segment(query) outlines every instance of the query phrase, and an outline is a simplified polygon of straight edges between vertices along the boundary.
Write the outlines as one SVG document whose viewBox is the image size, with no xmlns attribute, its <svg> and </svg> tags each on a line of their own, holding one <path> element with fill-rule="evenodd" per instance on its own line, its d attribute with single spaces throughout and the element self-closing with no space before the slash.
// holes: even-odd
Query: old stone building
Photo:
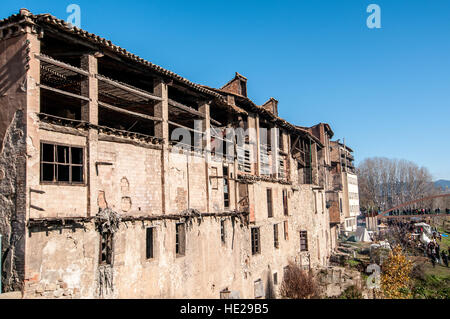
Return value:
<svg viewBox="0 0 450 319">
<path fill-rule="evenodd" d="M 256 105 L 247 95 L 247 79 L 239 74 L 219 89 L 196 84 L 137 56 L 100 37 L 72 26 L 48 14 L 34 15 L 23 8 L 20 13 L 0 21 L 0 140 L 0 233 L 2 237 L 2 277 L 5 291 L 22 291 L 25 298 L 185 298 L 264 298 L 277 297 L 284 270 L 290 259 L 307 269 L 325 266 L 336 244 L 336 222 L 330 218 L 328 195 L 333 185 L 330 139 L 334 134 L 326 123 L 308 129 L 294 125 L 278 117 L 278 101 L 271 97 L 264 105 Z"/>
<path fill-rule="evenodd" d="M 355 171 L 354 162 L 353 150 L 344 144 L 337 141 L 333 141 L 330 143 L 331 149 L 331 157 L 332 169 L 331 174 L 333 181 L 332 189 L 334 190 L 335 205 L 333 205 L 333 212 L 330 211 L 330 216 L 336 216 L 336 220 L 339 212 L 339 220 L 341 225 L 340 229 L 345 233 L 356 231 L 357 227 L 357 219 L 360 214 L 359 199 L 358 178 Z"/>
</svg>

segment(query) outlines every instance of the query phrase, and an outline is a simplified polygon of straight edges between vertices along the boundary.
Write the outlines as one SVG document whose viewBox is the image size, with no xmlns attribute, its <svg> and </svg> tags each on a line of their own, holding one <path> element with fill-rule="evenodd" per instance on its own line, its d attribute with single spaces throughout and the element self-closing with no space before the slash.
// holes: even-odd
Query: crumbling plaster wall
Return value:
<svg viewBox="0 0 450 319">
<path fill-rule="evenodd" d="M 250 258 L 250 268 L 252 272 L 252 280 L 262 279 L 266 288 L 269 282 L 267 278 L 272 278 L 273 273 L 278 273 L 278 284 L 281 284 L 283 269 L 291 260 L 306 267 L 318 267 L 326 264 L 328 255 L 326 238 L 328 226 L 327 214 L 321 210 L 322 205 L 318 205 L 319 209 L 317 215 L 314 210 L 314 199 L 310 185 L 300 185 L 298 189 L 294 191 L 290 185 L 265 182 L 258 182 L 252 185 L 255 200 L 255 222 L 251 227 L 260 227 L 261 241 L 261 253 L 254 255 Z M 267 218 L 267 188 L 272 188 L 273 204 L 273 217 Z M 300 252 L 300 233 L 303 229 L 307 231 L 308 237 L 308 252 Z M 285 188 L 288 192 L 288 203 L 289 213 L 286 217 L 283 211 L 282 192 Z M 279 248 L 274 248 L 274 224 L 278 224 L 278 234 Z M 288 221 L 288 239 L 284 239 L 284 221 Z M 278 294 L 278 286 L 274 285 L 275 294 Z"/>
<path fill-rule="evenodd" d="M 25 239 L 26 200 L 25 197 L 25 167 L 26 163 L 25 152 L 25 141 L 24 112 L 18 109 L 13 119 L 5 134 L 0 155 L 0 233 L 2 236 L 2 257 L 1 272 L 4 291 L 14 291 L 21 290 L 24 277 Z"/>
<path fill-rule="evenodd" d="M 222 244 L 220 234 L 220 218 L 207 217 L 202 220 L 194 219 L 187 223 L 186 234 L 186 251 L 184 256 L 176 257 L 175 250 L 175 221 L 158 221 L 152 223 L 156 230 L 156 254 L 154 259 L 145 260 L 145 226 L 141 223 L 135 223 L 133 231 L 120 232 L 118 239 L 124 246 L 124 253 L 120 256 L 120 248 L 115 258 L 115 266 L 120 273 L 117 284 L 119 288 L 118 297 L 123 298 L 131 296 L 149 298 L 219 298 L 221 290 L 227 288 L 231 290 L 242 290 L 244 277 L 241 265 L 242 255 L 249 253 L 244 236 L 246 235 L 245 228 L 241 228 L 240 221 L 234 220 L 234 235 L 231 218 L 225 218 L 226 232 L 227 236 L 226 243 Z"/>
<path fill-rule="evenodd" d="M 208 167 L 209 169 L 209 176 L 213 177 L 209 179 L 210 199 L 210 203 L 211 211 L 217 213 L 224 211 L 224 202 L 223 197 L 224 187 L 223 178 L 213 178 L 216 176 L 222 176 L 223 168 L 223 162 L 216 161 L 210 163 Z"/>
<path fill-rule="evenodd" d="M 202 212 L 207 212 L 207 191 L 205 159 L 198 155 L 189 153 L 178 153 L 172 150 L 169 154 L 169 200 L 170 198 L 169 209 L 169 213 L 178 213 L 186 209 L 196 209 Z"/>
<path fill-rule="evenodd" d="M 85 223 L 85 229 L 79 228 L 73 229 L 69 228 L 60 230 L 53 230 L 47 231 L 44 229 L 32 228 L 27 235 L 27 248 L 28 252 L 33 252 L 27 254 L 27 276 L 25 290 L 25 298 L 69 298 L 96 297 L 96 274 L 99 257 L 99 234 L 95 230 L 93 223 Z"/>
<path fill-rule="evenodd" d="M 104 199 L 108 207 L 116 211 L 121 214 L 132 215 L 159 215 L 162 213 L 161 158 L 161 150 L 141 147 L 130 144 L 98 141 L 98 162 L 109 163 L 112 165 L 98 165 L 98 176 L 94 177 L 98 179 L 98 187 L 99 194 L 103 192 Z"/>
<path fill-rule="evenodd" d="M 198 297 L 218 298 L 222 289 L 239 291 L 242 298 L 254 298 L 254 282 L 262 279 L 266 291 L 268 286 L 273 285 L 274 294 L 266 292 L 266 296 L 276 296 L 279 286 L 271 283 L 274 273 L 278 273 L 278 285 L 282 280 L 283 268 L 288 265 L 288 260 L 292 259 L 304 265 L 310 261 L 300 251 L 299 230 L 308 230 L 308 248 L 312 266 L 320 265 L 324 255 L 319 260 L 317 245 L 323 250 L 326 246 L 324 237 L 325 215 L 321 210 L 322 205 L 317 203 L 319 213 L 315 214 L 311 185 L 301 185 L 295 192 L 290 185 L 265 182 L 256 182 L 250 186 L 256 214 L 256 226 L 261 227 L 261 254 L 251 255 L 250 230 L 235 219 L 234 236 L 231 218 L 225 217 L 227 244 L 220 243 L 220 218 L 205 217 L 200 223 L 194 219 L 187 231 L 186 254 L 182 257 L 175 257 L 175 221 L 167 220 L 121 223 L 119 231 L 114 235 L 114 292 L 109 297 L 129 298 L 133 297 L 146 298 L 169 297 L 173 298 Z M 92 225 L 85 230 L 78 229 L 74 232 L 65 229 L 61 234 L 57 231 L 31 233 L 28 249 L 37 253 L 27 259 L 27 270 L 28 296 L 42 298 L 51 297 L 79 297 L 98 298 L 97 275 L 99 236 Z M 138 203 L 149 209 L 146 213 L 157 214 L 159 207 L 144 206 L 145 201 L 158 203 L 158 197 L 161 191 L 160 160 L 160 150 L 146 149 L 122 143 L 99 142 L 98 160 L 114 164 L 99 166 L 99 188 L 104 190 L 108 207 L 115 209 L 120 207 L 120 199 L 128 190 L 134 206 L 127 214 L 140 214 L 134 205 Z M 197 158 L 186 164 L 186 155 L 171 154 L 169 164 L 170 213 L 178 213 L 187 208 L 187 170 L 189 164 L 189 188 L 195 192 L 190 198 L 192 208 L 205 212 L 206 181 L 204 160 Z M 155 259 L 145 260 L 145 227 L 155 227 Z M 266 190 L 272 187 L 274 217 L 267 218 Z M 212 200 L 223 206 L 223 180 L 219 179 L 218 190 L 211 192 Z M 283 216 L 282 189 L 288 190 L 289 216 Z M 273 223 L 279 224 L 279 248 L 274 248 Z M 289 221 L 288 240 L 284 238 L 284 219 Z M 218 168 L 218 175 L 221 176 L 221 162 L 210 164 Z M 234 193 L 234 187 L 230 186 L 230 195 Z M 183 191 L 179 193 L 173 192 L 181 187 Z M 186 205 L 180 207 L 178 200 Z M 66 246 L 71 250 L 65 254 Z"/>
<path fill-rule="evenodd" d="M 248 230 L 239 220 L 225 217 L 226 243 L 221 243 L 220 230 L 220 218 L 206 217 L 202 220 L 194 219 L 187 223 L 186 236 L 186 255 L 178 258 L 175 254 L 175 227 L 176 221 L 166 220 L 121 223 L 118 232 L 114 234 L 114 255 L 113 259 L 114 277 L 114 291 L 106 297 L 132 298 L 219 298 L 221 290 L 225 289 L 241 291 L 241 297 L 253 298 L 252 284 L 246 274 L 247 268 L 241 263 L 250 252 L 246 238 Z M 97 275 L 99 236 L 92 223 L 85 223 L 86 229 L 64 229 L 61 233 L 57 230 L 46 232 L 41 230 L 32 232 L 28 239 L 28 248 L 36 252 L 27 259 L 27 269 L 30 276 L 26 286 L 26 298 L 99 298 Z M 146 239 L 145 235 L 147 227 L 155 227 L 154 258 L 146 260 Z"/>
<path fill-rule="evenodd" d="M 26 133 L 25 123 L 26 123 L 25 115 L 27 95 L 27 88 L 26 77 L 28 48 L 27 35 L 24 34 L 0 41 L 0 175 L 0 233 L 2 237 L 2 256 L 1 273 L 3 285 L 3 291 L 14 291 L 21 290 L 24 276 L 25 233 L 26 205 L 25 191 L 26 157 L 25 137 Z"/>
</svg>

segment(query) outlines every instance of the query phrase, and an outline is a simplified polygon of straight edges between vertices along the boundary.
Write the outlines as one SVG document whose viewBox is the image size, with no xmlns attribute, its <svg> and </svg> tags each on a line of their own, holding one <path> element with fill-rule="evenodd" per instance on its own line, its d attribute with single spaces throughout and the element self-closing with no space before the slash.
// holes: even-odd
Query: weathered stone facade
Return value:
<svg viewBox="0 0 450 319">
<path fill-rule="evenodd" d="M 331 188 L 329 142 L 333 134 L 328 125 L 325 135 L 293 125 L 278 117 L 278 102 L 271 98 L 263 107 L 254 104 L 247 96 L 246 78 L 238 74 L 221 90 L 198 85 L 135 56 L 103 39 L 71 27 L 49 15 L 33 15 L 25 9 L 18 14 L 0 22 L 0 61 L 7 78 L 0 86 L 0 136 L 3 140 L 0 158 L 0 229 L 3 239 L 2 276 L 6 291 L 21 290 L 26 298 L 220 298 L 227 292 L 242 298 L 277 297 L 284 270 L 291 259 L 305 268 L 325 267 L 336 244 L 337 229 L 330 219 L 327 192 Z M 221 151 L 215 142 L 228 139 L 225 134 L 226 128 L 249 130 L 241 145 L 232 137 L 230 145 Z M 177 128 L 203 137 L 178 145 Z M 61 54 L 62 47 L 73 55 Z"/>
</svg>

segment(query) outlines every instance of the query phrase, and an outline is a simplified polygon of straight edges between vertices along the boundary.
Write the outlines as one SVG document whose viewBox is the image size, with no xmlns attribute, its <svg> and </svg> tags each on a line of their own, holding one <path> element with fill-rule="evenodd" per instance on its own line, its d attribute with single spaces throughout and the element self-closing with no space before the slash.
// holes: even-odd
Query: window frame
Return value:
<svg viewBox="0 0 450 319">
<path fill-rule="evenodd" d="M 279 231 L 278 224 L 274 224 L 273 226 L 274 240 L 274 248 L 279 249 L 280 245 L 279 244 Z"/>
<path fill-rule="evenodd" d="M 226 225 L 225 220 L 221 220 L 220 223 L 221 238 L 221 242 L 222 244 L 226 244 Z"/>
<path fill-rule="evenodd" d="M 230 171 L 228 166 L 224 166 L 222 167 L 223 179 L 223 187 L 224 187 L 223 191 L 224 197 L 223 196 L 224 202 L 224 209 L 230 209 L 230 188 L 229 175 Z M 226 174 L 225 172 L 226 169 Z M 226 189 L 227 191 L 224 190 Z"/>
<path fill-rule="evenodd" d="M 284 226 L 284 238 L 285 240 L 289 240 L 289 231 L 288 220 L 286 220 L 283 222 Z"/>
<path fill-rule="evenodd" d="M 273 195 L 272 188 L 266 188 L 267 207 L 267 210 L 268 218 L 272 218 L 273 216 Z M 269 195 L 270 192 L 270 197 Z"/>
<path fill-rule="evenodd" d="M 156 227 L 152 226 L 148 227 L 146 227 L 146 260 L 153 260 L 155 257 L 155 233 Z M 149 241 L 149 230 L 151 230 L 151 241 Z M 151 249 L 150 255 L 149 252 L 149 246 Z M 150 246 L 149 243 L 149 242 L 151 242 Z"/>
<path fill-rule="evenodd" d="M 251 245 L 252 255 L 256 255 L 261 253 L 261 247 L 260 242 L 261 244 L 260 237 L 260 227 L 252 227 L 251 230 Z"/>
<path fill-rule="evenodd" d="M 307 232 L 306 230 L 302 230 L 301 232 L 300 230 L 300 251 L 303 252 L 308 251 L 308 239 Z"/>
<path fill-rule="evenodd" d="M 99 234 L 99 265 L 113 265 L 114 239 L 113 233 L 109 232 L 104 232 Z M 105 259 L 103 259 L 103 255 L 102 253 L 103 251 L 102 246 L 104 241 L 105 243 L 106 247 L 106 254 Z"/>
<path fill-rule="evenodd" d="M 283 211 L 285 216 L 287 216 L 289 215 L 288 204 L 288 193 L 287 189 L 283 189 L 282 193 L 283 203 Z"/>
<path fill-rule="evenodd" d="M 176 223 L 175 226 L 175 251 L 176 257 L 182 257 L 186 255 L 186 223 L 182 222 L 183 223 Z M 181 234 L 178 227 L 181 226 L 182 224 L 183 230 Z M 185 238 L 180 238 L 180 236 L 184 237 Z"/>
<path fill-rule="evenodd" d="M 40 159 L 39 157 L 40 173 L 39 179 L 41 185 L 56 185 L 79 186 L 86 186 L 87 181 L 86 180 L 86 146 L 48 141 L 46 140 L 41 140 L 40 143 Z M 66 147 L 69 149 L 68 159 L 69 157 L 69 163 L 63 163 L 57 162 L 57 146 Z M 69 166 L 69 181 L 57 181 L 57 169 L 59 165 L 62 166 Z M 47 181 L 43 180 L 43 170 L 44 164 L 53 165 L 53 181 Z M 44 161 L 43 158 L 44 154 L 43 152 L 44 144 L 53 146 L 53 162 Z M 83 163 L 79 164 L 72 164 L 72 148 L 77 148 L 81 150 L 82 154 L 81 158 Z M 81 182 L 76 181 L 72 181 L 72 167 L 81 167 L 82 178 Z"/>
</svg>

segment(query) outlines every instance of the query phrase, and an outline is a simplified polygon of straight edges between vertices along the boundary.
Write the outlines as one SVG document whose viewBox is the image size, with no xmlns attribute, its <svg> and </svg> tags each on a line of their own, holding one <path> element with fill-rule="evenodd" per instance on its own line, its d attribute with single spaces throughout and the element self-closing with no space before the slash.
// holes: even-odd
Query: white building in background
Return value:
<svg viewBox="0 0 450 319">
<path fill-rule="evenodd" d="M 356 231 L 357 225 L 357 218 L 360 213 L 359 203 L 358 180 L 357 175 L 349 172 L 343 172 L 344 190 L 347 191 L 343 194 L 348 204 L 348 210 L 346 211 L 344 225 L 344 231 L 349 232 Z"/>
</svg>

